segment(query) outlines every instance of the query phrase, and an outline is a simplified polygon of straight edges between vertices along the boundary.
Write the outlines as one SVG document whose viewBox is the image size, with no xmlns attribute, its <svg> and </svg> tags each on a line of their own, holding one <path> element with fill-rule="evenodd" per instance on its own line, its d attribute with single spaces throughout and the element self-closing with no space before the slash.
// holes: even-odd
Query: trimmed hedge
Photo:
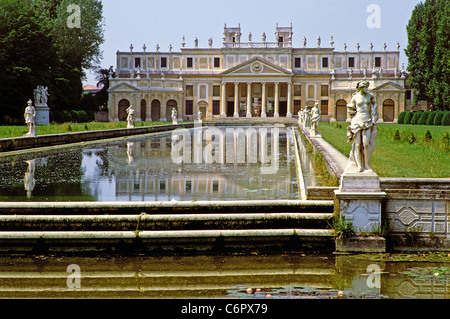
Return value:
<svg viewBox="0 0 450 319">
<path fill-rule="evenodd" d="M 431 112 L 430 111 L 426 111 L 422 113 L 419 119 L 417 124 L 420 125 L 426 125 L 427 120 Z"/>
<path fill-rule="evenodd" d="M 404 124 L 411 124 L 411 121 L 414 115 L 414 112 L 413 111 L 409 111 L 409 113 L 408 111 L 405 117 L 405 121 Z"/>
<path fill-rule="evenodd" d="M 442 120 L 445 114 L 445 112 L 443 111 L 438 111 L 436 115 L 434 120 L 434 124 L 435 126 L 438 125 L 442 125 Z"/>
<path fill-rule="evenodd" d="M 446 111 L 442 119 L 442 125 L 445 126 L 450 126 L 450 111 Z"/>
<path fill-rule="evenodd" d="M 405 117 L 407 113 L 408 112 L 404 111 L 399 114 L 397 123 L 400 124 L 405 124 Z"/>
<path fill-rule="evenodd" d="M 426 122 L 426 125 L 434 125 L 434 121 L 437 111 L 431 111 L 429 115 Z"/>
<path fill-rule="evenodd" d="M 418 112 L 414 112 L 414 114 L 411 120 L 411 124 L 413 125 L 417 125 L 421 116 L 422 116 L 423 112 L 424 111 L 416 111 Z"/>
</svg>

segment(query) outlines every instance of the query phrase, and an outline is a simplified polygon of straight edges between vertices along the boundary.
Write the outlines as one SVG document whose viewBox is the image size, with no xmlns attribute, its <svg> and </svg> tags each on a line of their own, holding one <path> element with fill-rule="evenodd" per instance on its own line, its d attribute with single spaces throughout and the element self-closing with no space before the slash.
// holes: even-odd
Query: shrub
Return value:
<svg viewBox="0 0 450 319">
<path fill-rule="evenodd" d="M 434 125 L 439 126 L 437 125 L 442 125 L 442 120 L 444 116 L 445 112 L 441 111 L 438 111 L 436 114 L 434 121 Z"/>
<path fill-rule="evenodd" d="M 442 125 L 445 126 L 450 126 L 450 111 L 446 111 L 442 119 Z"/>
<path fill-rule="evenodd" d="M 408 112 L 404 111 L 400 113 L 398 117 L 398 124 L 405 124 L 405 117 L 407 113 Z"/>
<path fill-rule="evenodd" d="M 431 111 L 429 115 L 426 122 L 426 125 L 434 125 L 434 119 L 436 115 L 437 111 Z"/>
<path fill-rule="evenodd" d="M 413 111 L 409 111 L 409 113 L 408 111 L 405 117 L 405 121 L 404 124 L 411 124 L 412 117 L 414 116 L 414 112 Z"/>
<path fill-rule="evenodd" d="M 71 112 L 67 111 L 63 111 L 63 121 L 66 122 L 72 122 L 73 118 Z"/>
<path fill-rule="evenodd" d="M 411 134 L 408 140 L 408 141 L 410 145 L 414 144 L 417 140 L 414 134 L 414 133 L 411 132 Z"/>
<path fill-rule="evenodd" d="M 418 123 L 416 124 L 421 125 L 426 125 L 427 120 L 431 112 L 430 111 L 427 111 L 423 112 L 419 119 Z"/>
<path fill-rule="evenodd" d="M 450 148 L 450 137 L 448 132 L 446 132 L 443 137 L 442 140 L 444 147 L 445 150 L 449 150 Z"/>
<path fill-rule="evenodd" d="M 430 131 L 428 129 L 425 135 L 425 142 L 428 142 L 432 140 L 432 136 Z"/>
<path fill-rule="evenodd" d="M 398 130 L 396 130 L 393 138 L 394 141 L 400 141 L 400 134 Z"/>
<path fill-rule="evenodd" d="M 419 111 L 415 112 L 411 120 L 411 124 L 413 125 L 417 125 L 421 116 L 422 116 L 423 112 L 424 111 Z"/>
</svg>

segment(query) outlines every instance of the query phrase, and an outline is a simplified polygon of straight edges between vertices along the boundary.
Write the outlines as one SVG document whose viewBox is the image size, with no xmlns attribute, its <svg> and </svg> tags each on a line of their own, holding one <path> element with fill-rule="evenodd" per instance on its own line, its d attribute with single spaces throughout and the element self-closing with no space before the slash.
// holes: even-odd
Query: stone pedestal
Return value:
<svg viewBox="0 0 450 319">
<path fill-rule="evenodd" d="M 341 216 L 345 217 L 345 221 L 353 223 L 353 228 L 357 236 L 366 235 L 372 235 L 373 232 L 379 232 L 381 225 L 381 207 L 383 198 L 385 198 L 386 193 L 381 191 L 379 178 L 375 173 L 371 172 L 356 173 L 347 171 L 342 175 L 341 180 L 340 188 L 335 191 L 335 195 L 339 201 L 340 205 L 340 212 Z M 367 243 L 367 249 L 364 249 L 364 240 L 361 236 L 361 241 L 357 246 L 359 251 L 364 252 L 368 252 L 372 251 L 373 241 Z M 378 252 L 386 250 L 379 247 L 385 247 L 385 239 L 378 237 L 377 250 Z M 343 248 L 346 245 L 341 245 L 341 251 L 348 251 Z M 353 247 L 355 238 L 352 242 Z"/>
<path fill-rule="evenodd" d="M 50 123 L 50 108 L 46 105 L 41 105 L 35 105 L 36 114 L 35 121 L 36 125 L 49 125 Z"/>
</svg>

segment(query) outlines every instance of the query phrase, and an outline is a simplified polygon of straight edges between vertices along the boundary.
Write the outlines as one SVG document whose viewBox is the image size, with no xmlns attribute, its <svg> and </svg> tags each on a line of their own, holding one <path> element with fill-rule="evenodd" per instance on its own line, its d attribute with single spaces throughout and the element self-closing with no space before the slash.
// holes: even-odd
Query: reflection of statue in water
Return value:
<svg viewBox="0 0 450 319">
<path fill-rule="evenodd" d="M 134 128 L 134 115 L 135 111 L 132 105 L 130 105 L 130 106 L 126 111 L 128 115 L 127 118 L 127 128 Z"/>
<path fill-rule="evenodd" d="M 35 121 L 36 113 L 35 109 L 32 104 L 32 100 L 28 100 L 28 106 L 26 107 L 24 115 L 25 121 L 28 127 L 29 132 L 24 135 L 26 137 L 36 137 L 36 126 Z"/>
<path fill-rule="evenodd" d="M 321 110 L 319 106 L 319 101 L 316 101 L 314 106 L 311 111 L 311 120 L 310 118 L 311 126 L 311 136 L 316 136 L 317 134 L 319 123 L 321 116 Z"/>
<path fill-rule="evenodd" d="M 34 190 L 35 186 L 35 177 L 34 179 L 35 173 L 35 159 L 26 161 L 28 163 L 28 167 L 24 178 L 24 185 L 25 189 L 27 192 L 27 198 L 31 198 L 32 191 Z"/>
<path fill-rule="evenodd" d="M 351 117 L 351 124 L 347 129 L 348 142 L 353 141 L 352 149 L 350 153 L 349 162 L 346 170 L 349 170 L 352 165 L 355 164 L 357 174 L 363 171 L 374 172 L 370 167 L 371 158 L 373 154 L 378 133 L 377 128 L 378 115 L 377 106 L 374 96 L 367 92 L 370 83 L 361 80 L 357 85 L 357 93 L 352 97 L 351 102 L 347 105 L 348 111 Z"/>
</svg>

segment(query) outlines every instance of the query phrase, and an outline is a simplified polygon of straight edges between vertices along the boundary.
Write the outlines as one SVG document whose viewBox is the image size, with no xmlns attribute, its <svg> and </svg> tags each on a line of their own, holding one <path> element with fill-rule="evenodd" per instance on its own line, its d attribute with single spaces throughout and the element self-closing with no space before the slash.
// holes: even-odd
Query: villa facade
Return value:
<svg viewBox="0 0 450 319">
<path fill-rule="evenodd" d="M 109 121 L 125 121 L 126 111 L 130 104 L 134 105 L 136 121 L 171 121 L 171 110 L 176 107 L 179 120 L 194 120 L 200 111 L 204 119 L 231 117 L 296 117 L 300 109 L 314 105 L 315 101 L 320 101 L 323 121 L 345 121 L 347 117 L 346 107 L 355 91 L 356 83 L 364 79 L 370 83 L 370 91 L 375 94 L 380 114 L 380 121 L 395 122 L 400 112 L 411 109 L 411 91 L 406 88 L 406 72 L 399 68 L 400 49 L 398 45 L 395 51 L 388 51 L 386 45 L 380 50 L 374 50 L 373 45 L 362 51 L 359 45 L 353 50 L 344 46 L 342 51 L 335 50 L 333 36 L 326 46 L 319 37 L 311 44 L 303 37 L 302 47 L 293 47 L 293 27 L 275 27 L 275 42 L 268 42 L 264 33 L 259 41 L 254 43 L 252 34 L 243 39 L 240 26 L 228 28 L 225 24 L 222 48 L 214 48 L 212 38 L 208 42 L 208 47 L 200 49 L 196 38 L 193 47 L 187 47 L 183 36 L 182 49 L 178 52 L 172 51 L 172 46 L 162 52 L 157 44 L 156 51 L 148 52 L 145 46 L 137 53 L 131 44 L 129 52 L 117 52 L 117 65 L 115 73 L 110 79 L 109 100 Z"/>
</svg>

